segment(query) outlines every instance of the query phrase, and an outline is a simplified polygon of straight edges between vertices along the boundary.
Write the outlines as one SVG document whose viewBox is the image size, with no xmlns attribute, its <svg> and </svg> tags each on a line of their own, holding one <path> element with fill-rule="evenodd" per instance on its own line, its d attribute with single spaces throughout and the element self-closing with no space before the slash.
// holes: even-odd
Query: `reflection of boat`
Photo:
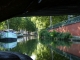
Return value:
<svg viewBox="0 0 80 60">
<path fill-rule="evenodd" d="M 0 43 L 1 45 L 1 47 L 8 49 L 9 48 L 13 48 L 17 46 L 17 42 L 13 42 L 11 43 Z"/>
<path fill-rule="evenodd" d="M 19 33 L 15 33 L 17 34 L 17 38 L 22 38 L 23 36 L 23 34 L 18 32 Z"/>
</svg>

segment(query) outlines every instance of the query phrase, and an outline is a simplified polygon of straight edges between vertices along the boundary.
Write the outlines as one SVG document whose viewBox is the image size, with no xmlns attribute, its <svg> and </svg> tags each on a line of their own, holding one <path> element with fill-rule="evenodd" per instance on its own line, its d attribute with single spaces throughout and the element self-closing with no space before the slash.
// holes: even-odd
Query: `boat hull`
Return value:
<svg viewBox="0 0 80 60">
<path fill-rule="evenodd" d="M 1 40 L 0 38 L 0 42 L 9 43 L 18 41 L 17 40 L 17 38 L 2 38 Z"/>
</svg>

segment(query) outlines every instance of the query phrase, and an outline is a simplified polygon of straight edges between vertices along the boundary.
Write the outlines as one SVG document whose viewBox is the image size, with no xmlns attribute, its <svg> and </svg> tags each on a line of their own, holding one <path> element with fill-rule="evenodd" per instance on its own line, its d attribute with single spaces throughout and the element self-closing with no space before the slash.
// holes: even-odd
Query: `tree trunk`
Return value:
<svg viewBox="0 0 80 60">
<path fill-rule="evenodd" d="M 52 16 L 50 16 L 50 26 L 52 26 Z"/>
</svg>

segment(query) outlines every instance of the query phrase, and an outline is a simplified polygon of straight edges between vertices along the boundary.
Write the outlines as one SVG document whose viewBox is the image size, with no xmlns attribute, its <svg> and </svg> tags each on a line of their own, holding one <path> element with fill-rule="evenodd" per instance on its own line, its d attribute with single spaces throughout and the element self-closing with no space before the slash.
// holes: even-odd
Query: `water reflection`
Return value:
<svg viewBox="0 0 80 60">
<path fill-rule="evenodd" d="M 6 43 L 0 42 L 0 47 L 4 48 L 5 49 L 9 49 L 10 48 L 11 49 L 17 47 L 17 44 L 21 43 L 19 42 L 23 42 L 33 39 L 37 38 L 34 36 L 30 36 L 24 37 L 26 36 L 19 38 L 18 37 L 17 42 Z"/>
<path fill-rule="evenodd" d="M 28 41 L 26 40 L 36 39 L 36 36 L 25 36 L 21 38 L 19 38 L 18 37 L 17 42 Z"/>
<path fill-rule="evenodd" d="M 20 52 L 20 53 L 23 53 L 23 54 L 31 56 L 32 58 L 35 58 L 33 57 L 35 52 L 37 56 L 38 55 L 40 57 L 39 55 L 41 55 L 41 53 L 44 54 L 42 56 L 45 55 L 47 59 L 47 54 L 50 54 L 51 57 L 51 52 L 49 52 L 50 49 L 49 50 L 46 50 L 47 48 L 45 48 L 45 46 L 43 46 L 44 45 L 46 44 L 46 47 L 47 45 L 51 45 L 53 48 L 57 48 L 61 50 L 63 50 L 64 49 L 64 51 L 62 53 L 66 55 L 65 53 L 66 51 L 70 53 L 71 52 L 72 55 L 72 52 L 76 53 L 77 54 L 80 55 L 80 48 L 79 48 L 80 47 L 80 44 L 77 43 L 77 44 L 74 42 L 74 43 L 71 43 L 71 42 L 66 42 L 66 41 L 59 41 L 60 40 L 56 41 L 54 40 L 54 41 L 47 40 L 47 43 L 49 43 L 49 44 L 46 44 L 45 40 L 43 41 L 44 43 L 41 42 L 38 42 L 38 41 L 35 36 L 30 36 L 26 38 L 26 37 L 18 38 L 16 43 L 12 44 L 11 43 L 9 44 L 9 43 L 4 44 L 4 43 L 2 44 L 1 42 L 0 44 L 3 48 L 0 47 L 0 50 L 4 50 L 3 48 L 10 48 L 11 47 L 11 50 L 9 50 L 14 52 Z M 43 44 L 41 47 L 40 43 Z M 59 50 L 56 50 L 57 52 L 59 52 Z M 45 53 L 46 53 L 46 56 Z M 33 56 L 30 55 L 33 55 Z M 74 47 L 76 47 L 74 48 Z M 61 49 L 61 48 L 63 48 Z M 75 50 L 75 52 L 74 51 Z M 44 51 L 46 51 L 44 52 Z M 53 55 L 53 56 L 55 56 Z M 42 40 L 41 40 L 42 41 Z M 14 46 L 15 46 L 15 47 Z M 5 50 L 6 51 L 6 50 Z M 43 53 L 42 52 L 43 52 Z M 47 53 L 46 52 L 47 52 Z M 38 54 L 39 53 L 39 54 Z M 53 54 L 54 54 L 54 53 Z M 75 54 L 74 54 L 75 55 Z M 70 56 L 69 57 L 70 57 Z"/>
<path fill-rule="evenodd" d="M 31 39 L 33 40 L 22 41 L 24 42 L 19 42 L 17 46 L 15 48 L 11 49 L 11 51 L 18 52 L 29 55 L 30 57 L 32 55 L 32 51 L 33 53 L 34 51 L 37 47 L 37 40 L 35 39 Z"/>
<path fill-rule="evenodd" d="M 33 53 L 34 51 L 37 47 L 37 43 L 36 36 L 29 36 L 25 37 L 25 36 L 21 38 L 19 38 L 18 37 L 17 42 L 7 43 L 1 43 L 0 41 L 0 50 L 2 51 L 4 51 L 2 50 L 7 51 L 8 48 L 8 51 L 19 52 L 23 54 L 31 56 L 32 55 L 32 51 Z"/>
<path fill-rule="evenodd" d="M 10 49 L 11 47 L 11 49 L 17 46 L 17 42 L 8 43 L 4 43 L 0 42 L 0 46 L 6 49 Z"/>
</svg>

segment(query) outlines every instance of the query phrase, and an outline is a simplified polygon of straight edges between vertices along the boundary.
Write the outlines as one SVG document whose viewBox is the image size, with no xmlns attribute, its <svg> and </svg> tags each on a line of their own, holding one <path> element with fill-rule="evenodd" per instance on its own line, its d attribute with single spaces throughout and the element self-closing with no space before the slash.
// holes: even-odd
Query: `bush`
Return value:
<svg viewBox="0 0 80 60">
<path fill-rule="evenodd" d="M 60 40 L 67 41 L 65 40 L 69 41 L 69 39 L 73 36 L 68 32 L 64 32 L 66 33 L 61 32 L 63 33 L 54 31 L 52 32 L 50 32 L 50 34 L 53 40 Z"/>
<path fill-rule="evenodd" d="M 50 39 L 50 34 L 47 30 L 43 29 L 39 32 L 39 38 L 44 40 L 49 39 Z"/>
<path fill-rule="evenodd" d="M 48 31 L 44 29 L 40 31 L 40 40 L 39 41 L 44 44 L 46 45 L 50 45 L 49 44 L 55 47 L 57 46 L 61 46 L 59 45 L 64 46 L 70 46 L 71 45 L 70 40 L 70 39 L 72 36 L 69 32 L 63 33 L 54 31 L 52 32 L 48 32 Z"/>
<path fill-rule="evenodd" d="M 53 31 L 54 32 L 50 32 L 50 37 L 51 35 L 52 40 L 55 40 L 59 37 L 57 37 L 59 34 L 59 32 Z"/>
<path fill-rule="evenodd" d="M 47 30 L 43 29 L 39 32 L 39 38 L 40 42 L 44 43 L 48 43 L 51 42 L 51 38 L 50 34 Z"/>
</svg>

